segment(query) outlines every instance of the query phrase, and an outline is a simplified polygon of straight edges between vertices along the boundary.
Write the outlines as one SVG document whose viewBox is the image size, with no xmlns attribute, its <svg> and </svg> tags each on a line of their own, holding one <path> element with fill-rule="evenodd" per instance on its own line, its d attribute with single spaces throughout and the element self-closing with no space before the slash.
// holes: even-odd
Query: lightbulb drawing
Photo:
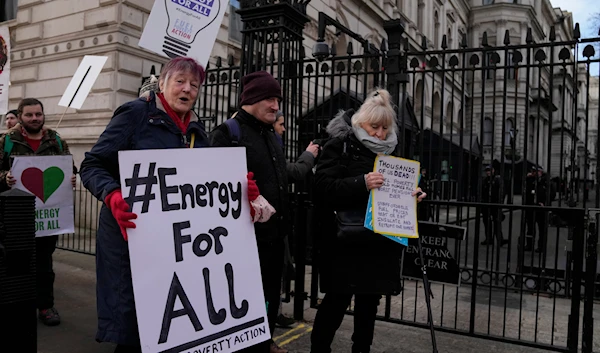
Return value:
<svg viewBox="0 0 600 353">
<path fill-rule="evenodd" d="M 171 58 L 181 56 L 187 56 L 192 43 L 194 42 L 199 32 L 211 24 L 218 18 L 221 11 L 221 0 L 164 0 L 168 23 L 162 47 L 164 53 Z"/>
</svg>

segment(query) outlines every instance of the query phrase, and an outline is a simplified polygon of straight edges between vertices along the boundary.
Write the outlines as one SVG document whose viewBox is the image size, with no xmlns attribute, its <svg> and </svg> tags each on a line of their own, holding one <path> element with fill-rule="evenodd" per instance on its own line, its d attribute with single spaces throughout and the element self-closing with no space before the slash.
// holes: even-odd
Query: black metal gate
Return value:
<svg viewBox="0 0 600 353">
<path fill-rule="evenodd" d="M 434 326 L 439 330 L 565 352 L 600 350 L 600 337 L 594 337 L 594 318 L 600 315 L 596 301 L 600 299 L 597 253 L 600 200 L 597 129 L 599 81 L 590 74 L 599 70 L 600 60 L 594 48 L 600 38 L 580 39 L 578 25 L 567 41 L 557 41 L 553 27 L 546 41 L 535 41 L 530 30 L 524 43 L 512 43 L 508 31 L 501 46 L 490 45 L 486 33 L 477 48 L 469 48 L 464 37 L 459 48 L 449 49 L 444 35 L 439 51 L 409 41 L 399 20 L 384 23 L 388 39 L 375 45 L 324 14 L 319 15 L 318 41 L 312 56 L 305 54 L 303 35 L 308 1 L 242 0 L 239 12 L 244 23 L 241 61 L 219 59 L 207 72 L 207 80 L 197 107 L 208 131 L 227 119 L 238 106 L 241 76 L 255 70 L 268 70 L 281 81 L 284 93 L 283 107 L 288 131 L 284 139 L 287 158 L 295 159 L 310 141 L 326 137 L 325 126 L 339 109 L 357 108 L 373 87 L 386 87 L 390 92 L 398 109 L 402 156 L 419 160 L 428 173 L 429 198 L 425 203 L 433 222 L 466 227 L 465 240 L 448 239 L 447 247 L 460 267 L 460 286 L 432 283 Z M 296 274 L 287 296 L 293 297 L 295 319 L 302 319 L 306 299 L 315 307 L 319 305 L 318 264 L 314 256 L 319 236 L 314 220 L 310 182 L 290 185 L 293 242 Z M 428 325 L 421 281 L 405 279 L 402 295 L 386 298 L 380 309 L 380 320 L 424 327 Z M 487 203 L 483 194 L 484 169 L 489 164 L 500 178 L 499 200 Z M 545 183 L 548 190 L 544 202 L 529 202 L 528 175 L 533 167 L 545 169 L 533 184 Z M 326 43 L 326 26 L 332 26 L 349 40 L 342 48 Z M 533 233 L 533 247 L 540 249 L 528 249 L 528 233 Z M 481 244 L 487 235 L 492 241 Z M 312 281 L 305 282 L 307 272 Z"/>
</svg>

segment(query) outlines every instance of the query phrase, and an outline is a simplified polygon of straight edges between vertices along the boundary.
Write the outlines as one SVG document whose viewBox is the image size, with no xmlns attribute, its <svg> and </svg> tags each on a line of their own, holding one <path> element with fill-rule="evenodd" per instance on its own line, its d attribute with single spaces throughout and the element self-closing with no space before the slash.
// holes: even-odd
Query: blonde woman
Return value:
<svg viewBox="0 0 600 353">
<path fill-rule="evenodd" d="M 354 315 L 353 353 L 368 353 L 372 343 L 377 309 L 382 295 L 395 295 L 401 292 L 400 263 L 403 246 L 358 226 L 356 233 L 340 225 L 352 222 L 359 225 L 364 218 L 370 190 L 381 187 L 385 181 L 383 175 L 372 171 L 377 154 L 393 155 L 399 142 L 397 133 L 396 114 L 388 91 L 379 89 L 370 93 L 358 111 L 341 112 L 327 125 L 327 131 L 331 139 L 325 144 L 316 172 L 316 193 L 320 195 L 319 206 L 335 214 L 338 222 L 322 232 L 319 259 L 321 291 L 326 293 L 317 313 L 311 339 L 311 353 L 329 353 L 335 334 L 341 323 L 354 295 L 355 300 Z M 420 201 L 426 196 L 423 192 L 418 199 Z M 413 196 L 422 190 L 416 189 Z"/>
</svg>

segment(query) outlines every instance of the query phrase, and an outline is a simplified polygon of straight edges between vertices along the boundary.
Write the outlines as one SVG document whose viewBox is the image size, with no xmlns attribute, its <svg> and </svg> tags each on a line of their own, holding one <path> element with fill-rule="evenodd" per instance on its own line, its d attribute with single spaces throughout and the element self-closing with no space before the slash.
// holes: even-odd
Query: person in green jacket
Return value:
<svg viewBox="0 0 600 353">
<path fill-rule="evenodd" d="M 11 157 L 16 156 L 33 155 L 37 156 L 66 155 L 70 154 L 68 146 L 65 140 L 61 139 L 57 132 L 44 126 L 45 119 L 43 105 L 39 100 L 32 98 L 25 98 L 19 103 L 17 111 L 18 124 L 9 130 L 0 139 L 0 191 L 8 190 L 16 183 L 16 179 L 11 173 L 12 161 Z M 60 324 L 60 317 L 54 306 L 53 286 L 55 277 L 53 270 L 52 256 L 56 247 L 57 235 L 36 238 L 36 299 L 39 312 L 38 317 L 45 325 L 52 326 Z M 71 180 L 72 186 L 75 187 L 76 179 L 76 169 L 74 166 Z"/>
</svg>

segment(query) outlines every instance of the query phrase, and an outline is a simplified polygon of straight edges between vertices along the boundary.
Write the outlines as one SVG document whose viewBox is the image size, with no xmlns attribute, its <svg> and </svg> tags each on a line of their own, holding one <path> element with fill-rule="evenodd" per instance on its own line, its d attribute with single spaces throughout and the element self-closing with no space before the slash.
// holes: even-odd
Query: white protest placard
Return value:
<svg viewBox="0 0 600 353">
<path fill-rule="evenodd" d="M 60 100 L 58 104 L 59 106 L 68 107 L 76 109 L 81 109 L 82 106 L 107 60 L 107 56 L 96 56 L 86 55 L 83 59 Z"/>
<path fill-rule="evenodd" d="M 73 173 L 73 159 L 71 155 L 63 155 L 61 156 L 15 156 L 11 170 L 12 175 L 16 178 L 16 183 L 13 187 L 27 192 L 36 196 L 36 237 L 74 233 L 74 209 L 73 190 L 71 180 Z"/>
<path fill-rule="evenodd" d="M 143 353 L 170 352 L 233 352 L 269 339 L 270 335 L 263 292 L 257 246 L 247 198 L 247 176 L 245 148 L 206 148 L 202 149 L 174 149 L 119 152 L 119 163 L 123 196 L 138 216 L 135 229 L 128 229 L 128 241 L 136 310 Z"/>
<path fill-rule="evenodd" d="M 5 114 L 8 110 L 9 93 L 10 75 L 10 49 L 10 38 L 9 29 L 8 25 L 2 25 L 0 28 L 0 114 Z"/>
<path fill-rule="evenodd" d="M 166 57 L 172 58 L 180 56 L 187 56 L 193 58 L 206 67 L 220 27 L 230 0 L 155 0 L 149 17 L 139 42 L 139 46 Z"/>
<path fill-rule="evenodd" d="M 384 184 L 380 188 L 372 190 L 372 197 L 373 231 L 377 233 L 400 237 L 414 238 L 418 238 L 417 203 L 417 199 L 411 194 L 417 189 L 420 170 L 420 163 L 415 161 L 391 156 L 380 155 L 375 159 L 374 171 L 381 173 L 384 177 Z"/>
</svg>

